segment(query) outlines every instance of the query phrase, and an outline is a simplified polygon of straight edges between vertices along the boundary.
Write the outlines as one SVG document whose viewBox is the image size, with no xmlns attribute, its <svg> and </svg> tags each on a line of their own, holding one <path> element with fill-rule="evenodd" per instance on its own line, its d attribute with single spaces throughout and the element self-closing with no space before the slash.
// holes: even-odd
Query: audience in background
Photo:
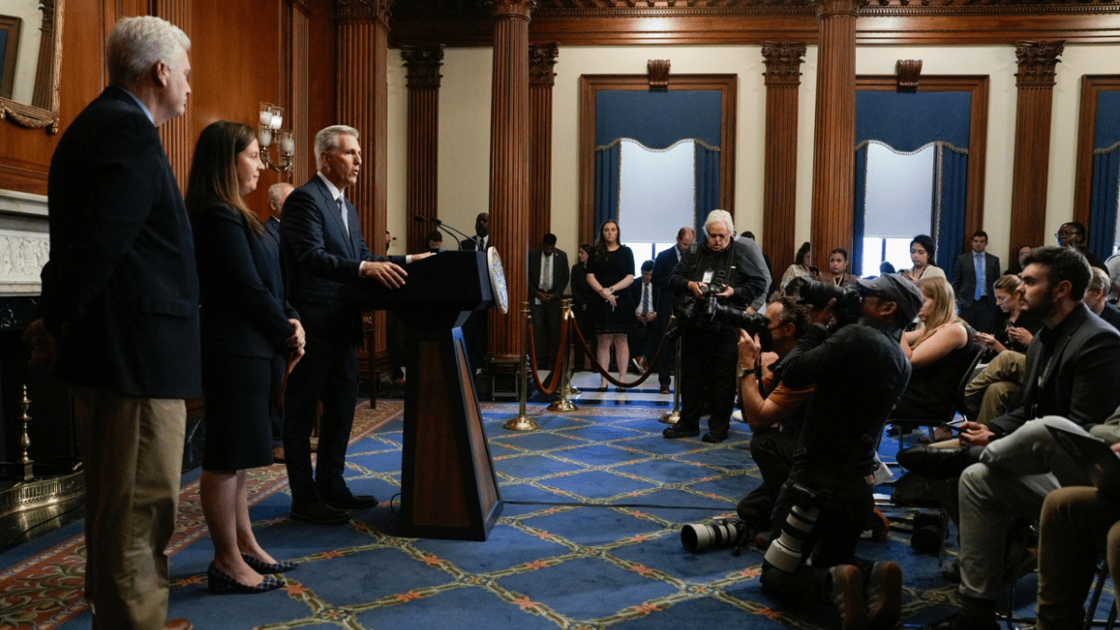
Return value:
<svg viewBox="0 0 1120 630">
<path fill-rule="evenodd" d="M 1056 234 L 1060 246 L 1073 248 L 1082 254 L 1091 266 L 1102 269 L 1107 273 L 1108 270 L 1103 261 L 1088 249 L 1088 238 L 1086 225 L 1075 221 L 1062 224 Z"/>
<path fill-rule="evenodd" d="M 675 246 L 657 253 L 652 274 L 652 281 L 659 290 L 659 297 L 657 309 L 658 315 L 657 336 L 662 338 L 667 330 L 673 313 L 674 294 L 669 284 L 669 279 L 674 269 L 684 256 L 694 248 L 695 232 L 692 227 L 682 227 L 678 230 Z M 659 392 L 663 394 L 669 394 L 672 377 L 672 366 L 676 360 L 674 347 L 669 346 L 663 352 L 657 366 L 658 370 Z"/>
<path fill-rule="evenodd" d="M 926 277 L 935 277 L 946 278 L 944 271 L 934 264 L 935 249 L 932 237 L 922 234 L 915 237 L 910 243 L 910 253 L 913 266 L 909 269 L 903 270 L 899 273 L 915 283 Z"/>
<path fill-rule="evenodd" d="M 632 300 L 635 305 L 634 314 L 635 321 L 630 341 L 634 365 L 640 373 L 645 373 L 650 367 L 649 361 L 656 352 L 661 340 L 656 334 L 658 315 L 656 309 L 657 302 L 660 296 L 660 290 L 652 283 L 654 260 L 647 260 L 641 266 L 641 282 L 634 282 L 629 288 Z"/>
<path fill-rule="evenodd" d="M 996 313 L 996 305 L 992 287 L 1000 274 L 1000 261 L 998 257 L 986 252 L 988 237 L 985 231 L 978 231 L 973 234 L 971 241 L 971 250 L 960 255 L 952 272 L 951 286 L 955 292 L 961 318 L 970 324 L 974 330 L 981 332 L 990 332 Z"/>
<path fill-rule="evenodd" d="M 766 295 L 770 295 L 779 290 L 774 281 L 774 270 L 771 258 L 763 252 L 762 254 L 768 275 L 771 279 L 771 281 L 767 288 Z M 757 242 L 757 240 L 753 232 L 749 230 L 742 232 L 741 238 Z"/>
<path fill-rule="evenodd" d="M 1084 301 L 1089 307 L 1091 311 L 1115 327 L 1120 328 L 1120 309 L 1106 301 L 1110 288 L 1111 282 L 1107 273 L 1097 267 L 1092 267 L 1093 274 L 1086 290 Z"/>
<path fill-rule="evenodd" d="M 1030 253 L 1032 251 L 1033 247 L 1029 245 L 1021 245 L 1018 250 L 1015 258 L 1011 266 L 1007 269 L 1006 274 L 1011 275 L 1016 275 L 1022 271 L 1024 267 L 1024 262 L 1026 258 Z"/>
<path fill-rule="evenodd" d="M 541 369 L 554 369 L 559 349 L 561 325 L 561 299 L 567 289 L 570 271 L 566 252 L 556 247 L 557 238 L 554 234 L 548 233 L 542 237 L 541 245 L 530 250 L 528 254 L 528 296 L 533 323 L 534 340 L 538 365 Z"/>
<path fill-rule="evenodd" d="M 632 249 L 620 243 L 620 229 L 617 221 L 607 220 L 601 226 L 599 239 L 586 266 L 588 284 L 598 297 L 593 302 L 595 310 L 595 328 L 597 336 L 597 360 L 604 371 L 609 371 L 612 347 L 618 373 L 618 381 L 623 382 L 629 365 L 629 352 L 627 336 L 632 323 L 634 306 L 626 289 L 633 283 L 635 264 Z M 601 380 L 599 390 L 606 391 L 608 382 L 604 376 Z"/>
<path fill-rule="evenodd" d="M 782 276 L 779 286 L 779 291 L 785 291 L 787 285 L 795 278 L 806 276 L 816 279 L 820 272 L 812 266 L 811 257 L 811 244 L 805 241 L 797 251 L 794 261 L 785 271 Z"/>
<path fill-rule="evenodd" d="M 1017 275 L 1005 275 L 997 280 L 993 288 L 996 304 L 1002 312 L 1002 316 L 994 328 L 995 333 L 979 332 L 974 337 L 976 342 L 991 350 L 988 360 L 994 358 L 995 354 L 1005 352 L 1009 350 L 1020 353 L 1024 353 L 1037 332 L 1042 326 L 1042 322 L 1037 316 L 1023 312 L 1023 304 L 1017 292 L 1022 282 Z"/>
<path fill-rule="evenodd" d="M 829 273 L 821 276 L 820 280 L 842 287 L 848 287 L 854 285 L 857 279 L 854 275 L 849 272 L 848 267 L 849 262 L 847 249 L 837 248 L 831 251 L 829 255 L 828 264 Z"/>
<path fill-rule="evenodd" d="M 592 246 L 588 244 L 580 244 L 577 256 L 577 263 L 573 265 L 570 274 L 570 279 L 572 291 L 572 307 L 576 325 L 583 337 L 591 348 L 596 347 L 596 340 L 593 327 L 593 314 L 592 303 L 594 295 L 587 280 L 586 265 L 592 252 Z M 573 351 L 572 370 L 587 370 L 585 359 L 586 350 L 578 338 L 573 330 Z"/>
</svg>

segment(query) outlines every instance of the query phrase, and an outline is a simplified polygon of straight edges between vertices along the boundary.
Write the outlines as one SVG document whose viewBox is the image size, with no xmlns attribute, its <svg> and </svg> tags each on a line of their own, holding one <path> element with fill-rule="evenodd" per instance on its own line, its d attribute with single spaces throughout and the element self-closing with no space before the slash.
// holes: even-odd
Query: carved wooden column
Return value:
<svg viewBox="0 0 1120 630">
<path fill-rule="evenodd" d="M 53 111 L 54 85 L 56 75 L 54 71 L 60 57 L 55 48 L 54 31 L 55 18 L 57 6 L 56 0 L 39 0 L 39 7 L 42 12 L 42 21 L 40 27 L 41 34 L 32 99 L 32 106 Z"/>
<path fill-rule="evenodd" d="M 509 314 L 503 316 L 494 310 L 490 311 L 488 353 L 497 364 L 518 362 L 523 324 L 518 312 L 521 302 L 527 299 L 528 209 L 529 108 L 529 61 L 528 28 L 533 0 L 493 0 L 494 38 L 491 120 L 490 183 L 490 243 L 497 248 L 504 264 L 511 307 Z"/>
<path fill-rule="evenodd" d="M 193 116 L 193 98 L 188 98 L 184 114 L 168 121 L 158 127 L 158 132 L 168 154 L 168 158 L 181 190 L 186 190 L 192 151 L 195 143 L 191 131 Z M 157 10 L 152 14 L 164 19 L 183 30 L 188 37 L 192 37 L 191 7 L 189 0 L 168 0 L 155 5 Z M 192 39 L 192 49 L 200 44 Z"/>
<path fill-rule="evenodd" d="M 762 49 L 765 64 L 766 110 L 762 247 L 772 260 L 785 260 L 795 251 L 798 108 L 798 94 L 801 73 L 800 69 L 806 50 L 805 43 L 788 43 L 764 42 Z"/>
<path fill-rule="evenodd" d="M 387 206 L 387 113 L 388 107 L 387 90 L 388 19 L 392 0 L 337 0 L 336 34 L 337 38 L 336 71 L 337 80 L 336 123 L 352 126 L 360 132 L 359 144 L 362 150 L 363 165 L 356 184 L 344 191 L 358 211 L 362 233 L 371 251 L 383 253 Z"/>
<path fill-rule="evenodd" d="M 439 44 L 428 46 L 412 46 L 404 48 L 402 52 L 407 70 L 408 105 L 407 120 L 407 172 L 406 176 L 407 252 L 427 251 L 426 235 L 435 228 L 433 224 L 414 222 L 411 217 L 418 215 L 430 219 L 437 219 L 438 209 L 437 197 L 438 189 L 438 139 L 440 71 L 444 54 L 444 46 Z M 454 243 L 445 243 L 446 249 L 455 249 Z"/>
<path fill-rule="evenodd" d="M 306 159 L 314 153 L 313 140 L 314 134 L 319 130 L 311 130 L 309 118 L 310 71 L 308 61 L 310 57 L 310 38 L 309 19 L 312 13 L 311 0 L 287 0 L 288 44 L 287 56 L 288 90 L 288 109 L 285 118 L 289 121 L 296 144 L 296 155 L 305 157 L 294 159 L 292 172 L 289 177 L 281 174 L 280 181 L 288 181 L 299 187 L 310 179 L 309 164 L 315 161 Z"/>
<path fill-rule="evenodd" d="M 863 0 L 820 0 L 817 4 L 817 15 L 820 25 L 819 56 L 818 60 L 811 232 L 815 262 L 823 268 L 821 256 L 837 246 L 852 250 L 854 211 L 855 107 L 856 18 Z M 788 252 L 779 252 L 780 256 L 789 256 Z"/>
<path fill-rule="evenodd" d="M 1046 207 L 1053 92 L 1055 81 L 1055 68 L 1064 49 L 1064 41 L 1052 42 L 1021 41 L 1017 43 L 1015 52 L 1018 60 L 1016 126 L 1011 206 L 1010 259 L 1014 260 L 1018 247 L 1023 244 L 1040 245 L 1047 242 Z"/>
<path fill-rule="evenodd" d="M 527 236 L 529 245 L 538 245 L 544 234 L 551 231 L 551 185 L 552 91 L 555 81 L 554 67 L 558 56 L 558 43 L 536 45 L 529 46 L 529 101 L 530 115 L 529 190 L 529 203 Z"/>
</svg>

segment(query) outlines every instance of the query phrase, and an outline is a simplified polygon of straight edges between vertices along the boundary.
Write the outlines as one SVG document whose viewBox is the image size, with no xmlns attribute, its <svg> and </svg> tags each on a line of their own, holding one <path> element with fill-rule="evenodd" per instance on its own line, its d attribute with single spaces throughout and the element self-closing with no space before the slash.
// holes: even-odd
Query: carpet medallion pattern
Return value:
<svg viewBox="0 0 1120 630">
<path fill-rule="evenodd" d="M 519 412 L 515 404 L 483 404 L 486 431 L 505 507 L 486 543 L 401 537 L 395 496 L 400 488 L 402 423 L 400 402 L 381 401 L 377 410 L 360 408 L 348 459 L 347 482 L 356 493 L 373 494 L 384 502 L 376 508 L 352 512 L 353 519 L 343 526 L 321 526 L 292 521 L 283 465 L 251 471 L 251 514 L 259 541 L 276 558 L 297 560 L 301 566 L 283 575 L 284 588 L 266 594 L 215 596 L 205 590 L 205 571 L 213 553 L 197 500 L 197 481 L 184 482 L 178 526 L 173 543 L 170 617 L 189 617 L 197 630 L 328 628 L 359 630 L 429 628 L 645 629 L 706 627 L 827 629 L 838 627 L 839 618 L 827 607 L 796 613 L 784 611 L 762 593 L 758 581 L 763 553 L 752 546 L 736 557 L 727 548 L 690 555 L 680 544 L 681 525 L 734 515 L 735 503 L 761 481 L 748 453 L 750 434 L 742 424 L 732 427 L 732 438 L 716 446 L 694 439 L 664 440 L 659 408 L 641 405 L 586 407 L 570 414 L 550 415 L 541 405 L 529 409 L 541 430 L 511 433 L 501 426 Z M 79 522 L 61 541 L 0 571 L 0 627 L 88 629 L 91 619 L 81 595 L 84 550 Z M 921 624 L 952 612 L 956 589 L 941 579 L 935 558 L 914 555 L 907 536 L 893 531 L 883 543 L 861 542 L 861 556 L 897 559 L 905 570 L 904 621 Z"/>
</svg>

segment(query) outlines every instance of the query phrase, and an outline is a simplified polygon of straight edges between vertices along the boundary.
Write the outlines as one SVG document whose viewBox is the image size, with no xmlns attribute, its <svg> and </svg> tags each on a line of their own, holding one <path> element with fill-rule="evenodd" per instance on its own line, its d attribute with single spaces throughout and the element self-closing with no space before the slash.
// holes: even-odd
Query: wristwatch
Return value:
<svg viewBox="0 0 1120 630">
<path fill-rule="evenodd" d="M 737 378 L 742 379 L 745 375 L 750 374 L 754 374 L 754 370 L 753 367 L 746 367 L 739 365 L 741 366 L 737 366 Z"/>
</svg>

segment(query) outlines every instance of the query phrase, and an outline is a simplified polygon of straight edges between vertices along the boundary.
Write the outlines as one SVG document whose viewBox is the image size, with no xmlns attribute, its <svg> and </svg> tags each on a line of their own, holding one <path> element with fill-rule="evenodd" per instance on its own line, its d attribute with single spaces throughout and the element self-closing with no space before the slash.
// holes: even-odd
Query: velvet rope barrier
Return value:
<svg viewBox="0 0 1120 630">
<path fill-rule="evenodd" d="M 552 373 L 552 385 L 548 388 L 544 387 L 539 377 L 536 355 L 535 338 L 531 316 L 528 323 L 529 333 L 528 337 L 530 370 L 536 387 L 545 395 L 551 395 L 555 393 L 562 379 L 560 378 L 563 367 L 563 361 L 566 356 L 566 352 L 560 352 L 568 347 L 571 324 L 571 320 L 563 319 L 564 323 L 561 327 L 561 334 L 556 357 Z"/>
<path fill-rule="evenodd" d="M 625 383 L 614 378 L 598 363 L 596 354 L 590 347 L 578 326 L 574 326 L 580 342 L 583 346 L 591 363 L 599 374 L 618 387 L 625 388 L 631 388 L 639 386 L 653 374 L 654 370 L 650 369 L 641 375 L 637 380 L 630 383 Z M 663 336 L 654 358 L 650 361 L 650 365 L 657 365 L 664 350 L 667 345 L 668 337 L 668 331 L 672 329 L 667 326 L 667 333 Z"/>
</svg>

